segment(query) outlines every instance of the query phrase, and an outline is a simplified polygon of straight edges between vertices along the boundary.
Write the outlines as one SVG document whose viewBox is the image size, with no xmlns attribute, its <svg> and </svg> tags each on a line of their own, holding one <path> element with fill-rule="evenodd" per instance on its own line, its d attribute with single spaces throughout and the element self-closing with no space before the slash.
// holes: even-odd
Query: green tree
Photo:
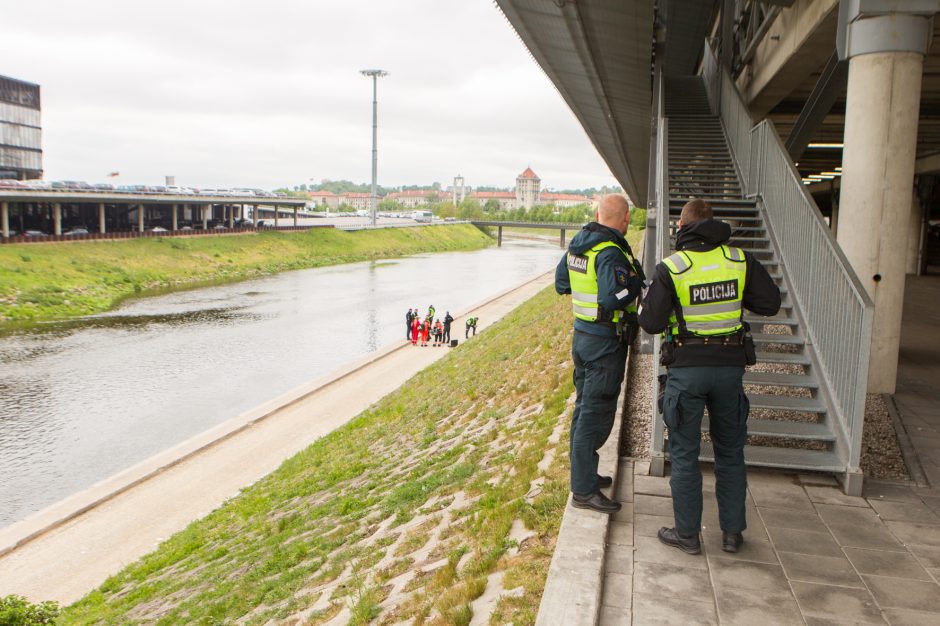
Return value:
<svg viewBox="0 0 940 626">
<path fill-rule="evenodd" d="M 460 219 L 470 220 L 483 218 L 483 211 L 478 200 L 474 198 L 467 197 L 461 202 L 457 208 L 457 217 Z"/>
<path fill-rule="evenodd" d="M 500 212 L 500 207 L 499 203 L 496 199 L 490 198 L 492 199 L 487 200 L 483 208 L 486 213 L 494 214 Z"/>
</svg>

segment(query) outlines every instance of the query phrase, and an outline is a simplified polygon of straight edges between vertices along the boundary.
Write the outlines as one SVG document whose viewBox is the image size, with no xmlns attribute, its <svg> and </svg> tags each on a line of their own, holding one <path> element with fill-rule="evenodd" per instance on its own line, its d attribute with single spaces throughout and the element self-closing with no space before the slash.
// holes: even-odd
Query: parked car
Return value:
<svg viewBox="0 0 940 626">
<path fill-rule="evenodd" d="M 166 193 L 168 188 L 165 186 L 151 186 L 149 191 L 156 193 Z"/>
<path fill-rule="evenodd" d="M 83 227 L 75 227 L 62 234 L 65 236 L 71 236 L 88 235 L 90 231 Z"/>
<path fill-rule="evenodd" d="M 169 230 L 163 227 L 159 226 L 155 226 L 151 228 L 148 230 L 151 232 L 169 232 Z"/>
<path fill-rule="evenodd" d="M 28 229 L 23 232 L 23 236 L 30 237 L 47 237 L 48 234 L 40 230 Z"/>
<path fill-rule="evenodd" d="M 94 190 L 99 191 L 114 191 L 116 187 L 112 184 L 106 183 L 93 184 Z"/>
</svg>

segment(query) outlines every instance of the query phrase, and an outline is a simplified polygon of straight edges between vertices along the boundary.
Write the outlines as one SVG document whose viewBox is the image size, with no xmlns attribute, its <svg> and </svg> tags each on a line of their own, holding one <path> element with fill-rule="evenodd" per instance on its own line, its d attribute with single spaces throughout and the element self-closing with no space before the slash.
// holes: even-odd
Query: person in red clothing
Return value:
<svg viewBox="0 0 940 626">
<path fill-rule="evenodd" d="M 417 346 L 417 343 L 420 331 L 420 322 L 419 318 L 416 314 L 412 320 L 412 344 Z"/>
<path fill-rule="evenodd" d="M 427 346 L 429 338 L 431 326 L 430 320 L 426 319 L 422 327 L 422 346 Z"/>
<path fill-rule="evenodd" d="M 434 336 L 434 347 L 437 347 L 442 344 L 443 326 L 439 319 L 435 321 L 433 330 Z"/>
</svg>

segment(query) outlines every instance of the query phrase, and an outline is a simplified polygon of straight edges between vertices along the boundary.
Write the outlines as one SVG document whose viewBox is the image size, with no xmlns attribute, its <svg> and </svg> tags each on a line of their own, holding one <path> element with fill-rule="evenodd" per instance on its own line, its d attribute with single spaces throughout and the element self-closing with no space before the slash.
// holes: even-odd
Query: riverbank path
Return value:
<svg viewBox="0 0 940 626">
<path fill-rule="evenodd" d="M 10 527 L 0 530 L 0 560 L 0 597 L 14 592 L 36 601 L 49 599 L 69 604 L 100 585 L 110 575 L 155 549 L 161 542 L 203 516 L 277 468 L 285 460 L 343 424 L 406 382 L 410 377 L 447 354 L 448 349 L 416 348 L 403 342 L 271 402 L 250 414 L 229 421 L 142 464 Z M 505 292 L 457 316 L 454 328 L 462 328 L 463 319 L 470 314 L 480 318 L 482 331 L 553 282 L 549 272 Z"/>
</svg>

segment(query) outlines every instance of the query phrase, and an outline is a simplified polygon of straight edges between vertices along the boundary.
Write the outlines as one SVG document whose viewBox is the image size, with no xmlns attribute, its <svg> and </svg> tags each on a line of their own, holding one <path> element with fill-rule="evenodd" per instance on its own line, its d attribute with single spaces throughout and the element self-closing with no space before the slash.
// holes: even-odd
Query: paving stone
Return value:
<svg viewBox="0 0 940 626">
<path fill-rule="evenodd" d="M 747 531 L 749 535 L 759 539 L 768 539 L 767 534 L 757 508 L 750 504 L 746 504 L 746 515 Z M 713 496 L 711 500 L 706 499 L 704 503 L 702 520 L 703 528 L 703 532 L 715 530 L 720 532 L 720 521 L 716 502 L 715 504 Z"/>
<path fill-rule="evenodd" d="M 609 573 L 614 573 L 632 576 L 633 572 L 633 551 L 631 547 L 624 549 L 607 549 L 605 557 L 605 571 Z"/>
<path fill-rule="evenodd" d="M 883 614 L 891 626 L 935 626 L 940 623 L 940 614 L 934 613 L 896 609 L 886 609 Z"/>
<path fill-rule="evenodd" d="M 908 544 L 907 548 L 918 560 L 925 568 L 940 568 L 940 548 L 916 544 Z"/>
<path fill-rule="evenodd" d="M 796 510 L 772 507 L 758 507 L 757 511 L 765 527 L 780 527 L 806 531 L 823 532 L 828 532 L 825 525 L 815 512 L 811 513 L 802 509 Z"/>
<path fill-rule="evenodd" d="M 863 507 L 868 507 L 868 503 L 864 498 L 845 495 L 841 489 L 835 487 L 819 486 L 814 486 L 806 485 L 805 490 L 811 501 L 815 503 L 828 504 Z"/>
<path fill-rule="evenodd" d="M 862 575 L 876 601 L 884 608 L 895 608 L 936 612 L 940 612 L 940 587 L 937 583 L 868 575 Z"/>
<path fill-rule="evenodd" d="M 662 597 L 671 596 L 676 596 L 691 600 L 711 602 L 713 598 L 713 591 L 707 571 L 693 569 L 662 563 L 636 563 L 634 573 L 634 593 L 639 594 L 650 594 Z"/>
<path fill-rule="evenodd" d="M 633 541 L 634 529 L 633 524 L 624 522 L 612 521 L 608 528 L 607 542 L 609 546 L 633 546 Z"/>
<path fill-rule="evenodd" d="M 599 626 L 630 626 L 632 622 L 631 610 L 617 607 L 605 606 L 601 605 L 599 620 Z"/>
<path fill-rule="evenodd" d="M 666 497 L 671 497 L 671 491 L 668 477 L 640 476 L 636 476 L 634 480 L 634 493 L 639 494 L 645 494 Z"/>
<path fill-rule="evenodd" d="M 703 534 L 705 552 L 709 558 L 721 558 L 771 564 L 778 564 L 778 559 L 771 544 L 768 540 L 758 539 L 747 534 L 744 542 L 737 553 L 730 553 L 722 551 L 721 533 L 712 531 Z"/>
<path fill-rule="evenodd" d="M 671 595 L 664 596 L 636 593 L 633 599 L 633 626 L 674 626 L 678 624 L 692 626 L 717 626 L 718 622 L 713 602 L 698 602 Z"/>
<path fill-rule="evenodd" d="M 795 595 L 804 614 L 834 619 L 847 619 L 856 624 L 883 624 L 880 611 L 874 600 L 867 590 L 830 585 L 793 581 L 792 586 Z"/>
<path fill-rule="evenodd" d="M 672 515 L 667 516 L 635 514 L 634 518 L 635 532 L 636 536 L 641 536 L 656 537 L 658 532 L 661 527 L 674 527 L 674 519 Z"/>
<path fill-rule="evenodd" d="M 662 543 L 655 537 L 639 536 L 635 538 L 636 544 L 634 559 L 636 563 L 645 562 L 663 563 L 676 565 L 693 569 L 706 570 L 706 558 L 702 555 L 690 555 Z"/>
<path fill-rule="evenodd" d="M 863 490 L 863 498 L 871 499 L 907 502 L 918 502 L 919 498 L 909 486 L 881 482 L 869 480 L 865 482 Z"/>
<path fill-rule="evenodd" d="M 830 525 L 830 531 L 840 545 L 844 547 L 858 547 L 872 549 L 903 551 L 904 547 L 884 525 L 871 525 L 865 524 L 853 525 L 845 524 L 843 525 Z"/>
<path fill-rule="evenodd" d="M 926 545 L 934 547 L 940 547 L 940 526 L 919 524 L 904 522 L 889 521 L 885 524 L 890 530 L 896 536 L 905 544 L 915 544 Z"/>
<path fill-rule="evenodd" d="M 798 474 L 797 477 L 800 483 L 805 486 L 838 487 L 838 482 L 831 474 L 825 474 L 805 473 L 803 474 Z"/>
<path fill-rule="evenodd" d="M 916 502 L 901 502 L 869 499 L 872 507 L 882 519 L 894 521 L 904 521 L 925 524 L 940 524 L 940 518 L 924 504 L 920 501 Z"/>
<path fill-rule="evenodd" d="M 758 625 L 789 626 L 803 626 L 798 604 L 785 586 L 781 588 L 760 590 L 744 589 L 720 589 L 717 593 L 718 611 L 722 626 L 753 626 Z"/>
<path fill-rule="evenodd" d="M 808 616 L 804 614 L 804 619 L 807 626 L 856 626 L 857 622 L 853 620 L 828 618 L 815 616 Z M 883 625 L 887 622 L 876 622 Z"/>
<path fill-rule="evenodd" d="M 643 475 L 649 475 L 650 461 L 636 461 L 634 464 L 634 476 Z"/>
<path fill-rule="evenodd" d="M 749 490 L 757 506 L 772 506 L 782 508 L 800 509 L 812 512 L 813 506 L 802 486 L 796 484 L 776 481 L 757 483 L 750 481 Z"/>
<path fill-rule="evenodd" d="M 848 524 L 855 525 L 859 524 L 876 525 L 880 525 L 882 522 L 873 509 L 852 506 L 838 505 L 817 504 L 816 509 L 820 517 L 829 525 L 841 525 Z"/>
<path fill-rule="evenodd" d="M 604 576 L 602 599 L 602 605 L 619 608 L 629 612 L 631 607 L 631 599 L 633 595 L 632 582 L 632 574 L 628 573 L 607 572 Z"/>
<path fill-rule="evenodd" d="M 791 580 L 864 588 L 863 584 L 849 560 L 842 556 L 834 557 L 802 554 L 786 552 L 779 552 L 779 558 L 787 576 Z"/>
<path fill-rule="evenodd" d="M 768 532 L 775 548 L 780 551 L 827 556 L 842 556 L 842 551 L 839 545 L 828 532 L 811 532 L 779 527 L 769 527 Z"/>
<path fill-rule="evenodd" d="M 756 591 L 763 591 L 787 588 L 787 580 L 781 566 L 761 563 L 716 558 L 709 560 L 713 583 L 717 591 L 732 589 L 741 590 L 746 589 Z"/>
<path fill-rule="evenodd" d="M 634 515 L 634 502 L 621 502 L 622 505 L 621 510 L 615 513 L 611 517 L 612 519 L 619 522 L 632 522 Z"/>
<path fill-rule="evenodd" d="M 934 496 L 920 495 L 921 499 L 928 508 L 935 513 L 940 513 L 940 496 Z"/>
<path fill-rule="evenodd" d="M 634 511 L 641 514 L 670 516 L 673 515 L 673 506 L 671 498 L 641 494 L 636 494 L 634 502 Z"/>
<path fill-rule="evenodd" d="M 931 581 L 931 577 L 923 566 L 910 554 L 906 552 L 900 552 L 862 549 L 858 548 L 845 548 L 844 550 L 847 556 L 859 573 Z"/>
</svg>

